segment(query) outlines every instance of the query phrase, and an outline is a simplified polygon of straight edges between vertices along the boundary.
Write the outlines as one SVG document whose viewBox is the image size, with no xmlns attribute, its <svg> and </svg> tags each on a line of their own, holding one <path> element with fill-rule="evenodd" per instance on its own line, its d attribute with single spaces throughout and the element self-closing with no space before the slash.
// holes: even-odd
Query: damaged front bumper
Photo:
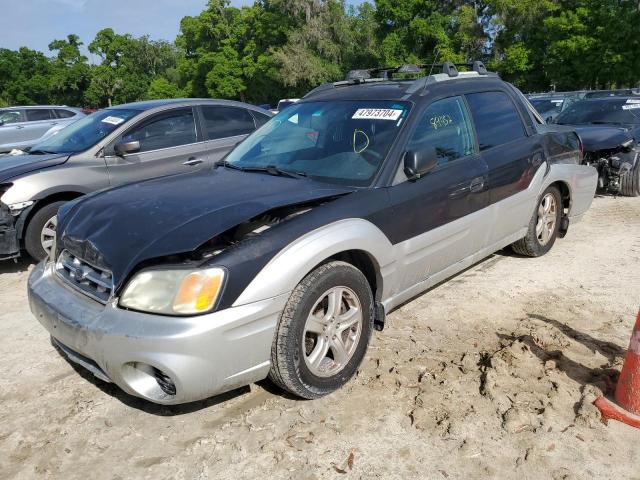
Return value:
<svg viewBox="0 0 640 480">
<path fill-rule="evenodd" d="M 178 404 L 203 399 L 265 378 L 269 373 L 272 341 L 279 316 L 288 298 L 288 294 L 195 317 L 175 317 L 141 313 L 118 308 L 116 299 L 104 305 L 65 285 L 55 272 L 52 263 L 40 263 L 29 276 L 28 288 L 30 308 L 37 319 L 51 334 L 53 343 L 69 360 L 86 368 L 99 378 L 112 382 L 128 393 L 160 404 Z"/>
</svg>

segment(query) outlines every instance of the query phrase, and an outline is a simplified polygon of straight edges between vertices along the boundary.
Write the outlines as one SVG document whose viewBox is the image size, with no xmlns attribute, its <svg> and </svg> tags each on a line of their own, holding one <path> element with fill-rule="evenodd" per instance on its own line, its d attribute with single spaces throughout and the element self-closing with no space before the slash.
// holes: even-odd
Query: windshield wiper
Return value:
<svg viewBox="0 0 640 480">
<path fill-rule="evenodd" d="M 55 154 L 59 152 L 57 152 L 47 151 L 39 149 L 35 149 L 37 150 L 31 150 L 26 153 L 36 155 L 51 154 Z"/>
<path fill-rule="evenodd" d="M 281 169 L 274 165 L 269 165 L 264 167 L 260 166 L 241 166 L 230 163 L 225 160 L 220 160 L 214 165 L 218 166 L 222 166 L 245 172 L 267 173 L 276 176 L 282 176 L 299 179 L 308 175 L 303 172 L 295 172 Z"/>
<path fill-rule="evenodd" d="M 245 171 L 250 172 L 267 173 L 271 175 L 278 176 L 284 176 L 297 179 L 299 178 L 306 177 L 306 173 L 302 172 L 294 172 L 286 170 L 283 170 L 274 165 L 269 165 L 265 167 L 252 166 L 246 167 L 240 167 Z"/>
<path fill-rule="evenodd" d="M 622 125 L 622 123 L 620 122 L 616 122 L 598 121 L 591 121 L 593 122 L 589 122 L 589 124 L 594 125 Z"/>
</svg>

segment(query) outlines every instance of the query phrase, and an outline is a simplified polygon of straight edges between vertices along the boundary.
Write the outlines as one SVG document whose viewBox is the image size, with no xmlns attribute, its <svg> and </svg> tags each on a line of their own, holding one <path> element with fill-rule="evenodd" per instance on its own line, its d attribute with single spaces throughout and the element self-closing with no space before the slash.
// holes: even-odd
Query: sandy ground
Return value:
<svg viewBox="0 0 640 480">
<path fill-rule="evenodd" d="M 640 478 L 640 432 L 615 422 L 604 425 L 592 403 L 599 389 L 608 389 L 620 367 L 640 302 L 640 199 L 597 198 L 584 221 L 571 227 L 567 238 L 558 242 L 550 254 L 540 259 L 524 259 L 502 251 L 391 313 L 387 330 L 376 333 L 358 376 L 345 389 L 318 401 L 293 400 L 266 382 L 197 404 L 173 408 L 156 406 L 127 396 L 115 388 L 71 367 L 49 344 L 48 336 L 27 310 L 25 286 L 30 264 L 0 264 L 0 478 L 127 479 L 286 478 L 303 479 L 338 478 L 388 479 L 427 478 L 441 479 L 504 478 L 535 479 Z"/>
</svg>

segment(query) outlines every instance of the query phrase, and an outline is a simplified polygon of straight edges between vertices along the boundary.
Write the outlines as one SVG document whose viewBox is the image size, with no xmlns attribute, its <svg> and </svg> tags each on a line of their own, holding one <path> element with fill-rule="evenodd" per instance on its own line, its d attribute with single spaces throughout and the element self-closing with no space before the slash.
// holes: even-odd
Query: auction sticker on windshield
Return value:
<svg viewBox="0 0 640 480">
<path fill-rule="evenodd" d="M 116 125 L 116 126 L 126 121 L 122 118 L 113 116 L 109 116 L 102 119 L 103 124 L 104 123 L 108 123 L 109 124 Z"/>
<path fill-rule="evenodd" d="M 387 120 L 394 121 L 398 119 L 403 112 L 403 110 L 395 109 L 368 109 L 358 109 L 351 118 L 354 119 L 364 119 Z"/>
</svg>

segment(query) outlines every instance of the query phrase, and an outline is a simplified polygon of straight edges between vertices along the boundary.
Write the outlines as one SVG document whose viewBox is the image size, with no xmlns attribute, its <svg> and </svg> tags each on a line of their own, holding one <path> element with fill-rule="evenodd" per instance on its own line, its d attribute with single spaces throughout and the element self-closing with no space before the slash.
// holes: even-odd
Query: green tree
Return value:
<svg viewBox="0 0 640 480">
<path fill-rule="evenodd" d="M 56 103 L 72 105 L 82 105 L 84 93 L 91 81 L 91 73 L 90 68 L 87 62 L 87 57 L 81 54 L 80 49 L 82 43 L 77 35 L 70 34 L 65 40 L 55 40 L 49 44 L 49 50 L 53 52 L 57 52 L 57 57 L 53 61 L 50 82 L 52 93 L 52 103 Z"/>
<path fill-rule="evenodd" d="M 185 96 L 183 91 L 178 88 L 176 84 L 171 82 L 163 77 L 157 77 L 151 81 L 145 98 L 148 99 L 180 98 Z"/>
</svg>

